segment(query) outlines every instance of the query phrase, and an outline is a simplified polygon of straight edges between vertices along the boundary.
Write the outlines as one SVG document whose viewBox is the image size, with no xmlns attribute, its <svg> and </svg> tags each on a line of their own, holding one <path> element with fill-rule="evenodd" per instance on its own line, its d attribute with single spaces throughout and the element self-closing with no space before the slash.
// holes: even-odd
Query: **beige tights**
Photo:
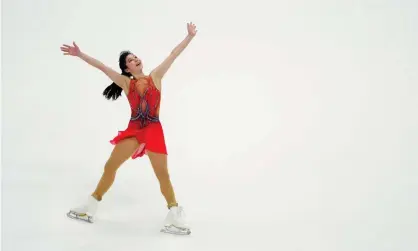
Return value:
<svg viewBox="0 0 418 251">
<path fill-rule="evenodd" d="M 108 161 L 106 162 L 102 176 L 95 190 L 92 195 L 95 198 L 99 201 L 101 201 L 103 196 L 111 187 L 115 179 L 117 170 L 125 161 L 129 159 L 136 149 L 138 148 L 139 144 L 135 138 L 129 138 L 122 141 L 115 146 Z M 149 158 L 155 174 L 160 184 L 160 190 L 166 201 L 168 208 L 178 205 L 175 196 L 174 190 L 170 180 L 170 178 L 167 166 L 167 155 L 147 151 L 147 154 Z"/>
</svg>

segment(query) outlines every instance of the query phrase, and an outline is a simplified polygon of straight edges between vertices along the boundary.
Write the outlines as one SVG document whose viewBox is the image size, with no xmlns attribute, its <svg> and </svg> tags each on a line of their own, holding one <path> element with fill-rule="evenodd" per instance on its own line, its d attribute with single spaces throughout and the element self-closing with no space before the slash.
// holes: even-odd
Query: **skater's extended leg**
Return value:
<svg viewBox="0 0 418 251">
<path fill-rule="evenodd" d="M 170 177 L 167 166 L 167 155 L 151 152 L 148 151 L 148 155 L 160 185 L 161 192 L 165 198 L 169 211 L 164 222 L 164 226 L 161 230 L 161 232 L 185 235 L 189 235 L 191 232 L 185 217 L 183 208 L 179 206 L 176 200 L 174 190 L 171 182 Z"/>
<path fill-rule="evenodd" d="M 165 199 L 168 207 L 169 208 L 173 207 L 178 205 L 175 197 L 175 193 L 171 182 L 170 177 L 167 166 L 167 155 L 163 154 L 156 153 L 148 151 L 147 154 L 149 158 L 155 174 L 159 182 L 161 192 Z"/>
<path fill-rule="evenodd" d="M 139 145 L 139 144 L 135 138 L 129 138 L 122 141 L 115 146 L 111 154 L 105 165 L 103 174 L 95 190 L 91 196 L 90 196 L 85 204 L 79 207 L 71 209 L 67 214 L 68 217 L 75 219 L 86 221 L 92 223 L 94 220 L 98 205 L 98 203 L 109 189 L 113 183 L 116 175 L 116 172 L 121 165 L 132 155 Z"/>
<path fill-rule="evenodd" d="M 100 180 L 95 190 L 92 195 L 96 200 L 101 201 L 103 196 L 109 189 L 112 185 L 115 179 L 116 173 L 118 169 L 134 152 L 138 148 L 139 144 L 136 138 L 129 138 L 122 141 L 115 146 L 111 154 L 104 167 L 104 171 Z"/>
</svg>

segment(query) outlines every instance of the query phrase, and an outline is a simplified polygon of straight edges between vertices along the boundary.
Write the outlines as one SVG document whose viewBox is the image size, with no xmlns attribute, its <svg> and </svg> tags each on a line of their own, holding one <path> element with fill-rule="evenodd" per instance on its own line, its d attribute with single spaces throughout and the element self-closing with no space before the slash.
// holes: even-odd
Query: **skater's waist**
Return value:
<svg viewBox="0 0 418 251">
<path fill-rule="evenodd" d="M 159 126 L 161 125 L 161 122 L 158 117 L 157 119 L 151 120 L 142 121 L 136 120 L 130 120 L 128 124 L 128 128 L 138 130 L 148 128 L 148 127 Z"/>
</svg>

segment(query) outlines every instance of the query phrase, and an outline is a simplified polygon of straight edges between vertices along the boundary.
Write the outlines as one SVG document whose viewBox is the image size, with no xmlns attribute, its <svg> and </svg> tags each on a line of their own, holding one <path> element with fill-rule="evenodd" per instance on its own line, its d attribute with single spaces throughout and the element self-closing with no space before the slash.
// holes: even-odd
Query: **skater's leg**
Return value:
<svg viewBox="0 0 418 251">
<path fill-rule="evenodd" d="M 167 155 L 147 151 L 149 152 L 147 154 L 149 158 L 160 185 L 160 189 L 162 193 L 165 198 L 169 211 L 164 222 L 164 226 L 161 230 L 161 232 L 168 233 L 185 235 L 189 235 L 191 231 L 184 217 L 184 213 L 183 208 L 178 206 L 175 196 L 174 190 L 170 180 L 170 177 L 167 166 Z"/>
<path fill-rule="evenodd" d="M 98 201 L 102 200 L 103 195 L 106 193 L 113 183 L 118 169 L 133 153 L 137 148 L 139 144 L 135 138 L 130 138 L 122 141 L 115 146 L 110 156 L 105 165 L 103 174 L 95 190 L 92 195 L 88 199 L 86 203 L 80 207 L 74 208 L 70 210 L 67 214 L 70 218 L 82 220 L 92 223 L 94 220 L 98 205 Z"/>
<path fill-rule="evenodd" d="M 92 195 L 96 200 L 101 201 L 103 196 L 109 189 L 112 185 L 115 179 L 116 173 L 118 169 L 134 152 L 138 148 L 139 144 L 136 138 L 129 138 L 122 141 L 115 146 L 111 154 L 104 167 L 104 171 L 100 180 L 95 190 Z"/>
<path fill-rule="evenodd" d="M 171 182 L 170 177 L 167 166 L 167 155 L 148 151 L 147 154 L 149 158 L 155 174 L 159 182 L 161 192 L 165 199 L 168 207 L 169 208 L 173 207 L 178 205 L 175 196 L 174 190 Z"/>
</svg>

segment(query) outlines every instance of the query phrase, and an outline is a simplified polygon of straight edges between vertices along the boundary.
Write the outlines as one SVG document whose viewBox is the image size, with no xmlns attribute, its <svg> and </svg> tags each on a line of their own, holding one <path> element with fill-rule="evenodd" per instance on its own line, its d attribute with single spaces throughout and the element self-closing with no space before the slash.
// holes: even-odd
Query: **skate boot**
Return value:
<svg viewBox="0 0 418 251">
<path fill-rule="evenodd" d="M 70 210 L 67 214 L 68 217 L 73 219 L 80 220 L 90 223 L 94 223 L 94 216 L 96 213 L 98 205 L 98 201 L 93 197 L 91 195 L 88 199 L 86 204 L 80 207 L 75 208 Z"/>
<path fill-rule="evenodd" d="M 164 227 L 162 228 L 160 232 L 165 233 L 180 235 L 190 235 L 191 233 L 190 227 L 188 225 L 186 221 L 185 214 L 183 209 L 184 208 L 175 206 L 170 208 L 170 210 L 167 215 L 164 223 Z"/>
</svg>

